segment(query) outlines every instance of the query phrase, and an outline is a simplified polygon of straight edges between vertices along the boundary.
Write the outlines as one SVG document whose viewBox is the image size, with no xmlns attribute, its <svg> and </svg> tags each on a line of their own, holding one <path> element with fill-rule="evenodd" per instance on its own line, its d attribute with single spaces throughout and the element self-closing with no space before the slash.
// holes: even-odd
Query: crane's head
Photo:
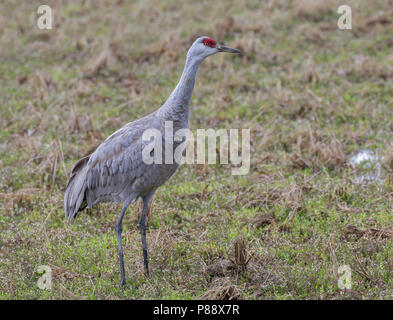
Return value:
<svg viewBox="0 0 393 320">
<path fill-rule="evenodd" d="M 239 50 L 224 46 L 218 43 L 214 40 L 206 36 L 204 36 L 195 40 L 195 41 L 190 48 L 188 52 L 188 56 L 194 58 L 200 59 L 202 60 L 208 56 L 212 55 L 219 52 L 240 53 L 240 51 Z"/>
</svg>

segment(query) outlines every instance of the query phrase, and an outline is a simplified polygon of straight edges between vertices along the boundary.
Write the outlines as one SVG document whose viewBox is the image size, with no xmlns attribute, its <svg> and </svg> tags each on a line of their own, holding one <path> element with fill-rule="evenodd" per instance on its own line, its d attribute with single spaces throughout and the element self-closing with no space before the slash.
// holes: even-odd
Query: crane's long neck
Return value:
<svg viewBox="0 0 393 320">
<path fill-rule="evenodd" d="M 198 68 L 202 60 L 193 58 L 187 56 L 185 67 L 179 82 L 167 100 L 163 105 L 158 111 L 158 115 L 166 120 L 170 120 L 183 122 L 187 127 L 188 125 L 189 107 L 194 87 L 195 81 L 196 76 Z"/>
</svg>

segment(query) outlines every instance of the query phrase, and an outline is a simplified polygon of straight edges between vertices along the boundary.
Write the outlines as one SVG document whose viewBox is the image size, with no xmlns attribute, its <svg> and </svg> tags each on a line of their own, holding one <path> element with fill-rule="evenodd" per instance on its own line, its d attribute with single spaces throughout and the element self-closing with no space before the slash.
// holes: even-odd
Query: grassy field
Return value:
<svg viewBox="0 0 393 320">
<path fill-rule="evenodd" d="M 389 0 L 369 1 L 346 0 L 352 9 L 353 30 L 337 30 L 337 8 L 343 2 L 326 0 L 212 1 L 46 1 L 54 11 L 53 30 L 39 30 L 36 25 L 38 1 L 5 1 L 0 5 L 0 299 L 393 299 L 393 293 L 393 49 L 393 2 Z M 185 165 L 157 192 L 150 212 L 147 236 L 152 276 L 144 277 L 138 218 L 141 207 L 139 202 L 130 207 L 123 224 L 123 239 L 128 287 L 124 290 L 119 289 L 120 275 L 114 226 L 121 205 L 103 204 L 84 212 L 69 226 L 64 219 L 63 199 L 66 182 L 74 162 L 91 151 L 116 129 L 158 108 L 171 92 L 180 77 L 189 45 L 200 35 L 206 35 L 242 51 L 242 55 L 216 55 L 208 58 L 199 70 L 191 106 L 191 128 L 251 128 L 251 169 L 247 176 L 232 176 L 230 165 Z M 52 290 L 40 290 L 37 285 L 39 265 L 49 265 L 53 272 Z M 352 289 L 342 290 L 338 287 L 339 267 L 347 264 L 352 269 Z M 375 154 L 377 162 L 354 167 L 349 159 L 362 149 Z M 371 170 L 375 179 L 362 179 Z"/>
</svg>

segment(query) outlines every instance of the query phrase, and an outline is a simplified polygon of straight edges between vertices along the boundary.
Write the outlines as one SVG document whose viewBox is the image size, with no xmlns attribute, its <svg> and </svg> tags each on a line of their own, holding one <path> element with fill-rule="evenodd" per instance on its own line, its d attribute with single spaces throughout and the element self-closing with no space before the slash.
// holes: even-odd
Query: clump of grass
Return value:
<svg viewBox="0 0 393 320">
<path fill-rule="evenodd" d="M 209 288 L 201 297 L 201 299 L 214 300 L 242 300 L 242 292 L 237 286 L 233 284 L 232 279 L 228 278 L 224 278 L 220 279 L 215 279 Z"/>
<path fill-rule="evenodd" d="M 330 170 L 339 170 L 346 165 L 346 156 L 340 143 L 335 136 L 330 136 L 324 137 L 319 130 L 311 130 L 311 126 L 307 128 L 302 128 L 295 133 L 296 141 L 296 151 L 290 156 L 291 165 L 295 168 L 303 169 L 308 168 L 315 170 L 319 170 L 323 168 L 326 168 Z"/>
</svg>

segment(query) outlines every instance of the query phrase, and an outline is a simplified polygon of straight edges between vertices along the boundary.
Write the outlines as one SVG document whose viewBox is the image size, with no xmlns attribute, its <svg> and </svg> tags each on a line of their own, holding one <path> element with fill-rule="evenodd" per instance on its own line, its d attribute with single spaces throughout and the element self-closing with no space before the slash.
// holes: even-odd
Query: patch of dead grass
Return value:
<svg viewBox="0 0 393 320">
<path fill-rule="evenodd" d="M 231 278 L 225 277 L 227 278 L 219 278 L 215 279 L 204 294 L 200 296 L 201 299 L 212 300 L 243 300 L 243 295 L 242 290 L 235 284 Z"/>
<path fill-rule="evenodd" d="M 339 171 L 345 167 L 346 165 L 347 158 L 345 154 L 341 143 L 337 139 L 334 134 L 327 136 L 322 135 L 321 131 L 317 129 L 312 129 L 311 126 L 300 128 L 292 138 L 292 139 L 296 139 L 296 148 L 294 153 L 289 158 L 291 166 L 294 168 L 301 169 L 310 168 L 314 170 L 318 170 L 325 168 Z"/>
<path fill-rule="evenodd" d="M 346 226 L 343 233 L 345 238 L 348 239 L 354 239 L 357 241 L 363 238 L 368 239 L 368 238 L 372 238 L 377 240 L 384 239 L 388 239 L 393 237 L 393 228 L 389 227 L 389 228 L 380 229 L 374 228 L 362 229 L 357 227 L 353 225 L 349 225 L 347 226 Z"/>
</svg>

